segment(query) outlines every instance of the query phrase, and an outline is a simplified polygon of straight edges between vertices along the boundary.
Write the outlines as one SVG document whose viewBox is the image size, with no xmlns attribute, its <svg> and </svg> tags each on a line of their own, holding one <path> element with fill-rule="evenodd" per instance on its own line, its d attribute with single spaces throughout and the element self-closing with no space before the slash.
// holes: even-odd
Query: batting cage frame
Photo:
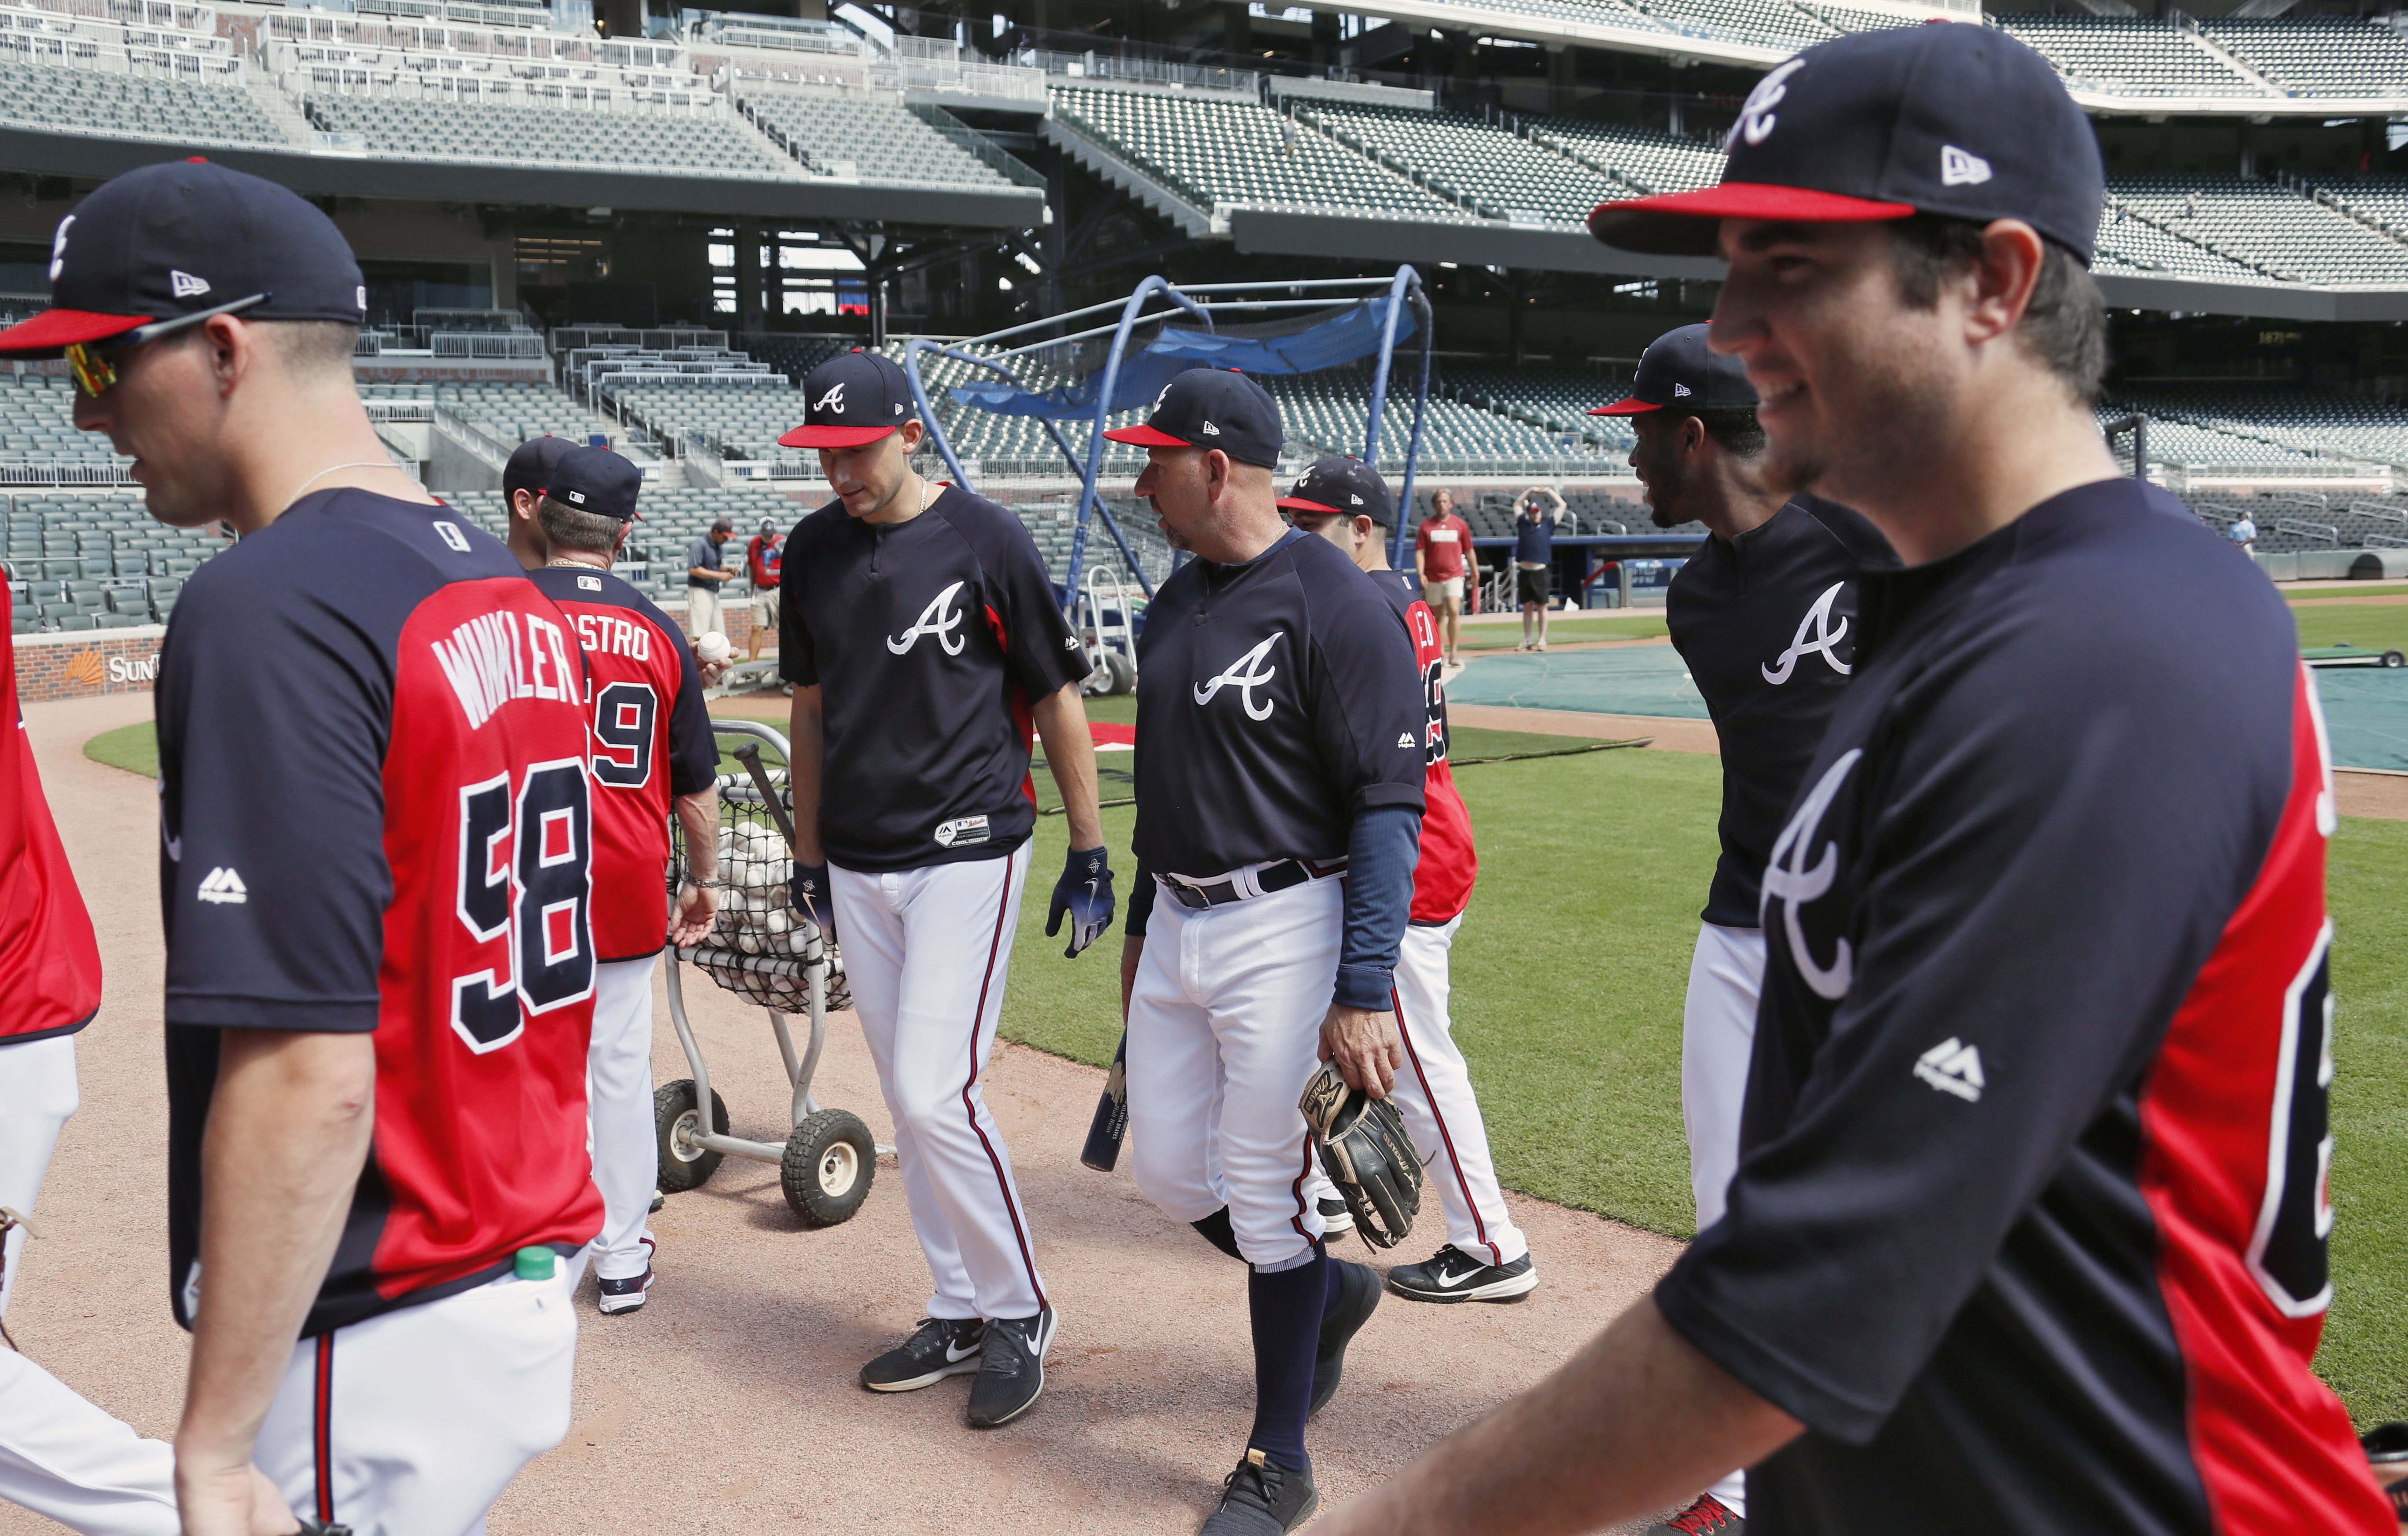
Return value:
<svg viewBox="0 0 2408 1536">
<path fill-rule="evenodd" d="M 1225 340 L 1220 325 L 1240 316 L 1306 310 L 1335 310 L 1326 325 L 1344 325 L 1358 312 L 1375 311 L 1379 331 L 1362 458 L 1376 467 L 1401 313 L 1410 304 L 1420 340 L 1412 414 L 1392 543 L 1392 560 L 1400 560 L 1426 418 L 1434 326 L 1431 308 L 1417 269 L 1404 264 L 1392 276 L 1179 285 L 1158 273 L 1144 278 L 1127 296 L 948 344 L 919 337 L 906 344 L 905 369 L 920 416 L 956 484 L 976 491 L 931 401 L 921 365 L 929 352 L 992 373 L 1018 392 L 1019 414 L 1036 415 L 1081 485 L 1068 561 L 1060 596 L 1067 612 L 1077 605 L 1091 524 L 1098 519 L 1149 601 L 1154 591 L 1122 528 L 1096 492 L 1104 459 L 1104 429 L 1112 414 L 1140 408 L 1146 401 L 1119 398 L 1132 339 L 1139 328 L 1187 317 L 1202 326 L 1201 337 L 1157 332 L 1139 354 L 1182 360 L 1179 368 L 1213 366 L 1211 344 Z M 1040 392 L 1013 362 L 1105 336 L 1111 337 L 1103 365 L 1095 374 L 1092 408 L 1074 391 Z M 1248 338 L 1229 337 L 1226 344 L 1272 366 L 1254 371 L 1300 374 L 1361 359 L 1362 351 L 1309 367 L 1287 365 L 1268 343 L 1247 347 Z M 1090 431 L 1084 455 L 1072 446 L 1059 423 L 1089 417 Z M 1118 309 L 1115 321 L 1021 340 Z M 959 387 L 954 398 L 976 409 L 996 409 Z M 968 349 L 1000 347 L 984 356 Z"/>
</svg>

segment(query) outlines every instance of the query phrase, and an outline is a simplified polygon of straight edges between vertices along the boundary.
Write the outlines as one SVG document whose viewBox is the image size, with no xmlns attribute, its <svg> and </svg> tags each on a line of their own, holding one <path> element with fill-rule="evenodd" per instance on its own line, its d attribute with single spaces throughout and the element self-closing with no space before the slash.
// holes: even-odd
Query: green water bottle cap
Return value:
<svg viewBox="0 0 2408 1536">
<path fill-rule="evenodd" d="M 531 1246 L 519 1249 L 514 1256 L 514 1271 L 517 1279 L 539 1281 L 552 1279 L 556 1256 L 551 1248 L 542 1246 Z"/>
</svg>

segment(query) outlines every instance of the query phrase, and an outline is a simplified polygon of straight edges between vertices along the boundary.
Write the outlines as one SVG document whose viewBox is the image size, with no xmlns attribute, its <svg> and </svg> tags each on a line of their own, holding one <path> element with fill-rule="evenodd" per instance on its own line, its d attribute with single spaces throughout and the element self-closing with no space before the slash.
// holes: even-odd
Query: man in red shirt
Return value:
<svg viewBox="0 0 2408 1536">
<path fill-rule="evenodd" d="M 74 1038 L 97 1012 L 103 978 L 95 937 L 51 818 L 20 716 L 12 647 L 0 651 L 0 692 L 7 713 L 0 721 L 0 1320 L 5 1318 L 20 1267 L 27 1227 L 57 1137 L 79 1105 Z M 0 1343 L 0 1499 L 34 1510 L 74 1529 L 120 1536 L 177 1536 L 172 1449 L 161 1441 L 143 1439 L 6 1343 Z"/>
<path fill-rule="evenodd" d="M 1450 1240 L 1428 1261 L 1391 1268 L 1386 1285 L 1396 1295 L 1423 1302 L 1515 1301 L 1535 1288 L 1538 1279 L 1526 1239 L 1504 1206 L 1480 1109 L 1461 1051 L 1452 1038 L 1449 1011 L 1451 946 L 1468 906 L 1478 867 L 1469 813 L 1452 778 L 1440 653 L 1434 613 L 1403 573 L 1389 567 L 1386 551 L 1395 515 L 1387 485 L 1370 466 L 1350 457 L 1329 456 L 1316 460 L 1279 504 L 1297 528 L 1326 539 L 1347 552 L 1398 612 L 1414 644 L 1425 696 L 1425 801 L 1411 913 L 1394 974 L 1393 998 L 1407 1059 L 1391 1094 L 1428 1167 L 1430 1182 L 1440 1196 Z"/>
<path fill-rule="evenodd" d="M 764 640 L 777 633 L 780 621 L 779 604 L 783 539 L 775 517 L 764 516 L 755 535 L 748 541 L 746 560 L 749 578 L 753 594 L 748 660 L 758 658 Z"/>
<path fill-rule="evenodd" d="M 1444 624 L 1444 663 L 1451 667 L 1459 666 L 1459 631 L 1471 553 L 1471 534 L 1467 523 L 1454 514 L 1452 493 L 1441 489 L 1433 494 L 1430 511 L 1417 528 L 1414 548 L 1415 565 L 1425 600 Z"/>
<path fill-rule="evenodd" d="M 595 1021 L 587 1068 L 595 1179 L 604 1197 L 606 1221 L 593 1251 L 600 1310 L 608 1315 L 640 1309 L 652 1282 L 653 1240 L 646 1226 L 658 1171 L 652 1070 L 652 978 L 666 934 L 681 944 L 698 943 L 712 927 L 717 865 L 717 750 L 695 660 L 678 624 L 609 569 L 635 519 L 642 475 L 633 463 L 606 448 L 576 447 L 562 455 L 548 479 L 538 513 L 548 558 L 533 580 L 570 621 L 584 653 L 593 735 Z M 685 832 L 686 866 L 672 926 L 665 880 L 672 813 Z"/>
</svg>

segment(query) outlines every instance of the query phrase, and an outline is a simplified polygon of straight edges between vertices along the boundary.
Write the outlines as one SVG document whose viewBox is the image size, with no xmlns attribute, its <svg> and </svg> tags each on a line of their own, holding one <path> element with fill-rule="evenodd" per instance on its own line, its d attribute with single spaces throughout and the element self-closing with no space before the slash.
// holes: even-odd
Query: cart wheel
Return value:
<svg viewBox="0 0 2408 1536">
<path fill-rule="evenodd" d="M 2385 668 L 2397 669 L 2408 665 L 2408 655 L 2398 650 L 2391 650 L 2384 653 L 2380 660 L 2380 666 Z"/>
<path fill-rule="evenodd" d="M 695 1082 L 684 1078 L 661 1086 L 655 1093 L 655 1117 L 657 1132 L 658 1186 L 666 1193 L 684 1192 L 702 1185 L 720 1164 L 724 1155 L 680 1142 L 680 1128 L 690 1134 L 701 1128 Z M 712 1131 L 725 1135 L 729 1123 L 724 1100 L 715 1089 L 712 1094 Z"/>
<path fill-rule="evenodd" d="M 1136 667 L 1128 656 L 1119 652 L 1107 653 L 1105 667 L 1111 680 L 1105 691 L 1110 695 L 1122 696 L 1132 694 L 1136 685 Z"/>
<path fill-rule="evenodd" d="M 781 1164 L 781 1184 L 787 1201 L 807 1225 L 825 1227 L 849 1220 L 867 1199 L 875 1174 L 875 1142 L 866 1124 L 849 1112 L 830 1109 L 811 1113 L 791 1130 Z"/>
</svg>

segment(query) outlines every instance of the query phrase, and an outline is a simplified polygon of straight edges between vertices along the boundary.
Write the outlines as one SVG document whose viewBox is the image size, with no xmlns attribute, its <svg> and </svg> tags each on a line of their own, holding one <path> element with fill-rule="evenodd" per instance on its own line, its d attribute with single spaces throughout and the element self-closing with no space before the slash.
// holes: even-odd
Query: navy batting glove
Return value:
<svg viewBox="0 0 2408 1536">
<path fill-rule="evenodd" d="M 827 867 L 824 864 L 810 865 L 796 862 L 793 867 L 791 884 L 792 902 L 796 910 L 809 916 L 820 926 L 825 942 L 835 943 L 837 939 Z"/>
<path fill-rule="evenodd" d="M 1057 937 L 1066 912 L 1072 918 L 1071 935 L 1064 955 L 1073 958 L 1092 943 L 1112 924 L 1115 908 L 1107 848 L 1069 851 L 1064 871 L 1054 891 L 1045 936 Z"/>
</svg>

